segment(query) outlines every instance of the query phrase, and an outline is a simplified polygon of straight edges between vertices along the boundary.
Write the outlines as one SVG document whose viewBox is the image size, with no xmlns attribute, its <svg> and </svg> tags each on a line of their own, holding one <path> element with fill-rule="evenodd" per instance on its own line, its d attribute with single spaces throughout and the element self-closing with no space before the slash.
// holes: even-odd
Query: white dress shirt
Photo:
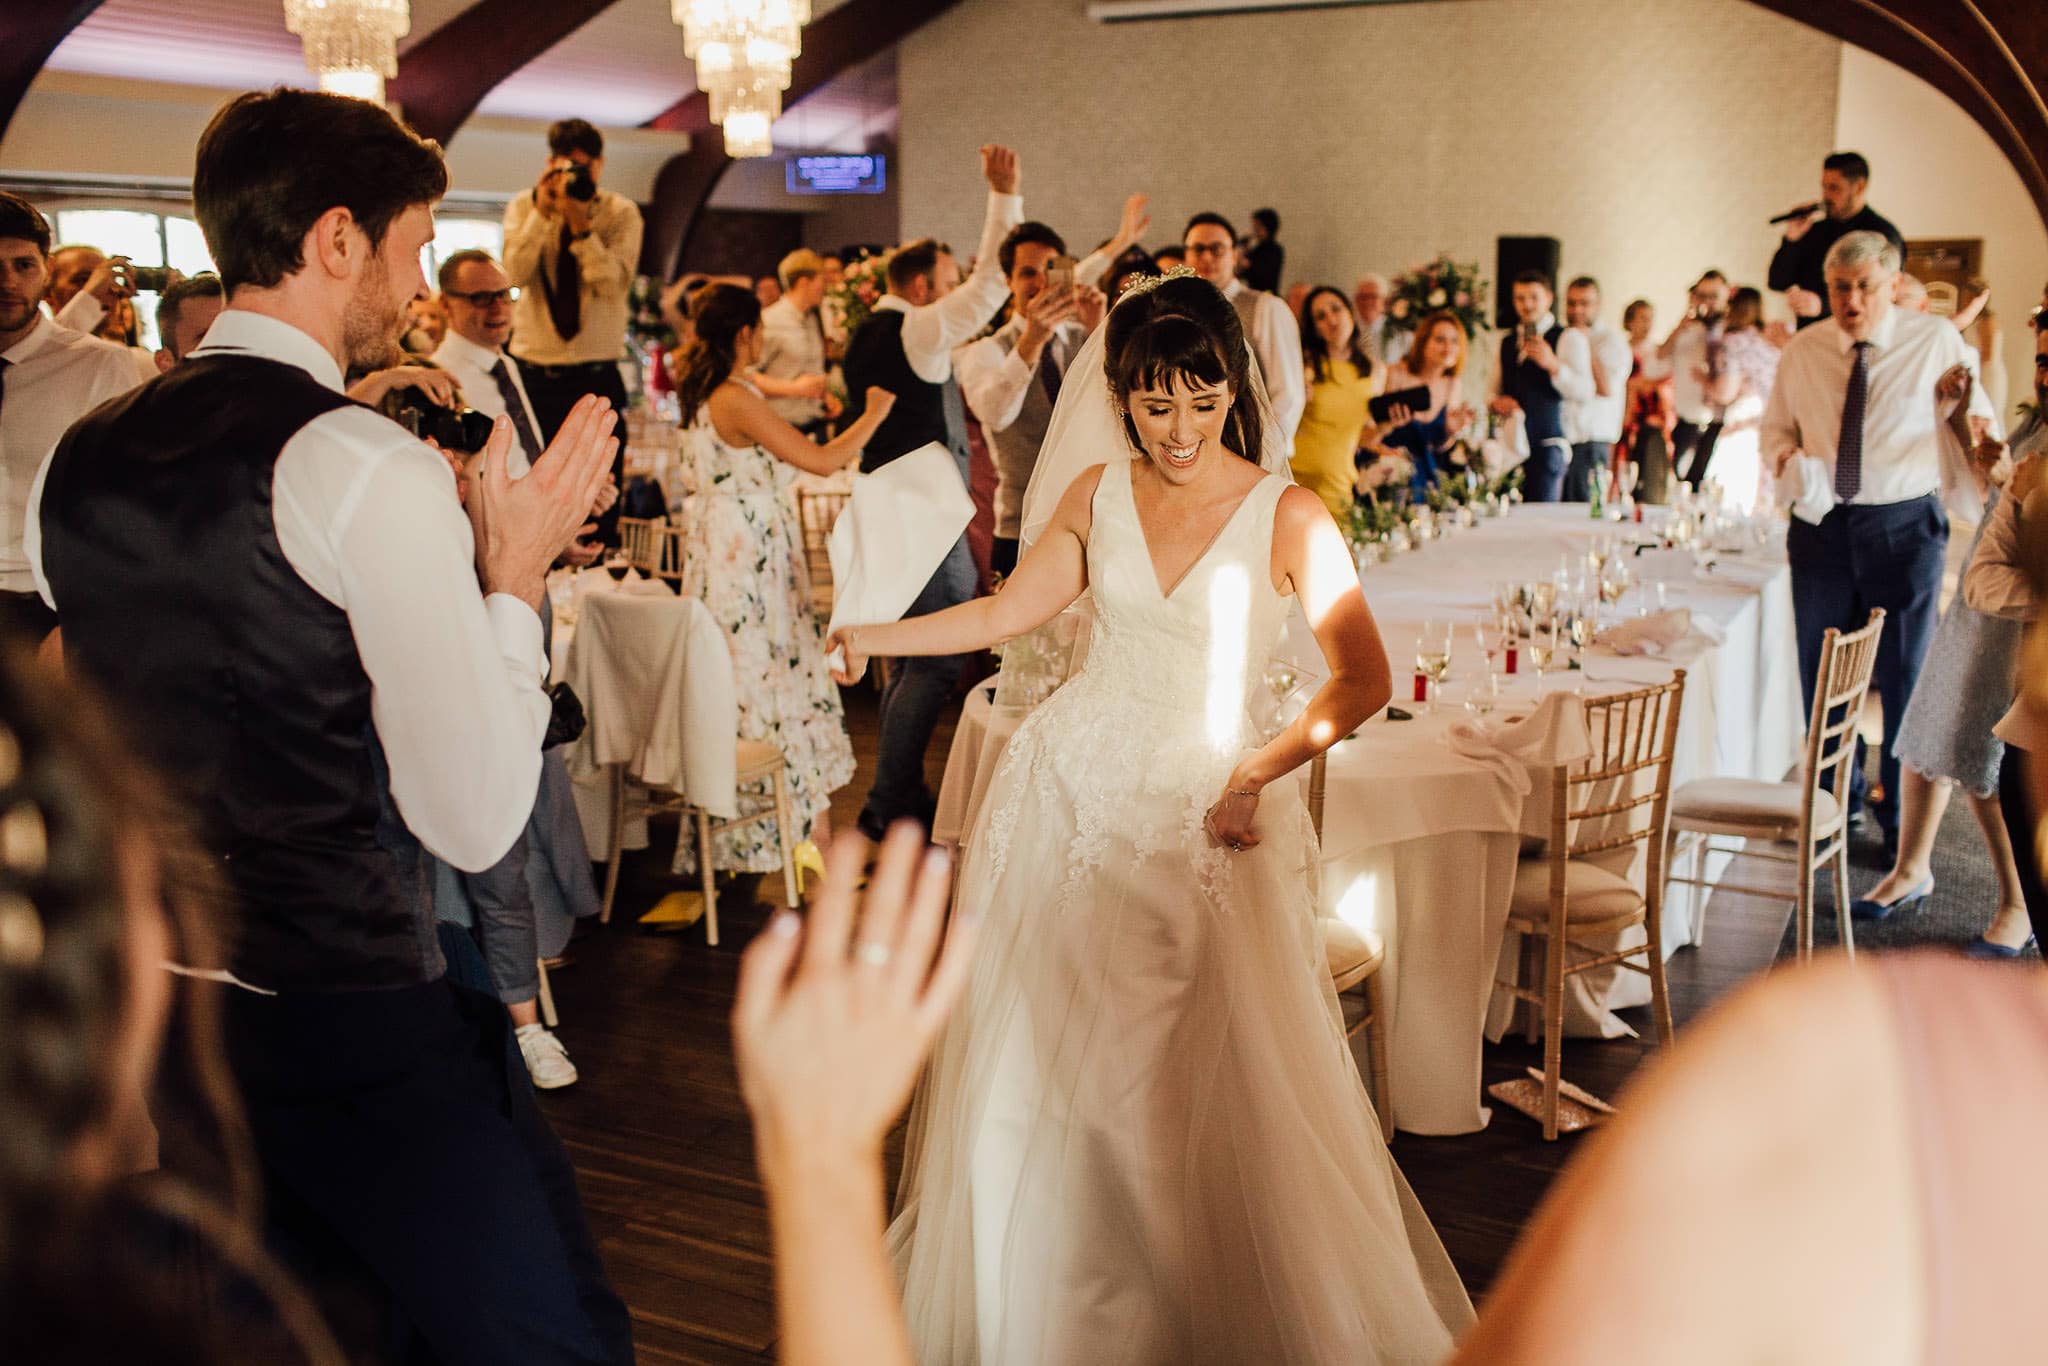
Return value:
<svg viewBox="0 0 2048 1366">
<path fill-rule="evenodd" d="M 514 353 L 526 362 L 539 365 L 567 365 L 620 360 L 624 353 L 624 338 L 629 316 L 629 290 L 640 260 L 643 226 L 640 210 L 630 199 L 603 189 L 591 203 L 591 231 L 569 246 L 577 259 L 581 282 L 579 331 L 565 342 L 556 331 L 543 286 L 554 288 L 563 219 L 541 214 L 531 191 L 514 198 L 507 206 L 504 218 L 503 268 L 521 292 L 514 304 Z"/>
<path fill-rule="evenodd" d="M 524 386 L 517 361 L 500 350 L 488 349 L 466 338 L 451 328 L 430 359 L 455 380 L 467 405 L 495 419 L 507 415 L 507 405 L 492 373 L 496 365 L 504 362 L 523 407 L 529 428 L 539 441 L 541 429 Z M 542 452 L 527 449 L 514 423 L 513 444 L 507 460 L 508 473 L 514 478 L 522 477 Z"/>
<path fill-rule="evenodd" d="M 983 426 L 998 431 L 1007 430 L 1016 420 L 1045 355 L 1050 353 L 1063 376 L 1068 362 L 1089 336 L 1077 321 L 1058 324 L 1037 361 L 1027 366 L 1015 348 L 1025 326 L 1021 316 L 1014 316 L 993 334 L 957 349 L 953 359 L 954 371 L 967 406 Z"/>
<path fill-rule="evenodd" d="M 990 192 L 974 267 L 961 284 L 944 297 L 926 305 L 914 306 L 896 294 L 884 294 L 874 305 L 875 311 L 896 311 L 906 313 L 901 340 L 912 372 L 927 383 L 942 384 L 952 377 L 952 352 L 987 324 L 1010 293 L 997 256 L 1004 236 L 1024 217 L 1021 196 Z"/>
<path fill-rule="evenodd" d="M 92 336 L 105 319 L 107 311 L 97 298 L 81 289 L 63 307 L 52 314 L 53 320 L 63 327 Z M 155 353 L 143 347 L 121 345 L 134 369 L 137 384 L 144 383 L 162 373 L 156 363 Z"/>
<path fill-rule="evenodd" d="M 1975 374 L 1975 354 L 1947 319 L 1892 307 L 1872 335 L 1858 493 L 1850 501 L 1857 504 L 1888 504 L 1973 486 L 1957 465 L 1959 450 L 1946 462 L 1942 442 L 1948 405 L 1936 404 L 1935 381 L 1954 364 L 1967 364 Z M 1853 342 L 1833 317 L 1799 331 L 1785 349 L 1762 421 L 1761 453 L 1767 464 L 1794 449 L 1822 462 L 1833 473 L 1846 393 L 1854 361 Z M 1968 412 L 1988 419 L 1995 434 L 1998 422 L 1981 385 L 1972 383 Z"/>
<path fill-rule="evenodd" d="M 826 346 L 822 320 L 818 311 L 807 313 L 799 309 L 792 298 L 785 295 L 761 311 L 762 354 L 757 367 L 762 374 L 779 380 L 826 373 Z M 794 397 L 769 398 L 770 409 L 798 428 L 824 417 L 823 400 Z"/>
<path fill-rule="evenodd" d="M 1707 364 L 1707 330 L 1703 327 L 1687 327 L 1673 342 L 1670 364 L 1673 383 L 1673 409 L 1677 418 L 1703 428 L 1720 417 L 1718 406 L 1711 401 L 1698 374 Z"/>
<path fill-rule="evenodd" d="M 138 387 L 138 376 L 128 349 L 39 318 L 28 334 L 5 353 L 4 397 L 0 397 L 0 591 L 31 593 L 37 586 L 22 544 L 24 520 L 32 483 L 38 470 L 71 425 L 104 402 Z"/>
<path fill-rule="evenodd" d="M 1624 417 L 1627 384 L 1634 360 L 1627 336 L 1597 320 L 1587 330 L 1567 329 L 1560 338 L 1557 350 L 1561 364 L 1553 383 L 1564 399 L 1562 417 L 1565 436 L 1574 444 L 1589 442 L 1615 443 L 1620 437 Z M 1602 397 L 1597 391 L 1591 362 L 1597 356 L 1608 383 L 1608 393 Z"/>
<path fill-rule="evenodd" d="M 1305 368 L 1303 364 L 1299 324 L 1283 300 L 1272 293 L 1259 292 L 1248 339 L 1257 359 L 1273 415 L 1290 444 L 1306 406 Z M 1233 302 L 1249 288 L 1234 278 L 1223 292 Z"/>
<path fill-rule="evenodd" d="M 542 739 L 550 716 L 539 618 L 530 606 L 511 595 L 479 593 L 471 525 L 457 500 L 452 471 L 444 459 L 391 420 L 353 403 L 326 413 L 289 438 L 275 465 L 271 503 L 276 535 L 287 562 L 314 591 L 347 614 L 361 661 L 372 685 L 371 715 L 389 764 L 391 793 L 402 819 L 430 851 L 463 871 L 484 871 L 504 855 L 527 823 L 539 784 Z M 307 334 L 281 321 L 232 307 L 221 315 L 194 354 L 251 354 L 297 366 L 337 393 L 344 387 L 336 359 Z M 39 508 L 46 459 L 31 491 L 24 531 L 35 586 L 59 613 L 41 569 Z"/>
</svg>

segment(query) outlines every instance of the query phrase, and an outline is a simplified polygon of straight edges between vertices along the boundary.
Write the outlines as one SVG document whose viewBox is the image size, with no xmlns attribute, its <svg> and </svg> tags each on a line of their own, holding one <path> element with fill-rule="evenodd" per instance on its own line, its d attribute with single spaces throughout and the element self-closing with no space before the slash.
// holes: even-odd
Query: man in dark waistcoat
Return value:
<svg viewBox="0 0 2048 1366">
<path fill-rule="evenodd" d="M 1525 497 L 1533 503 L 1559 500 L 1571 450 L 1563 424 L 1563 397 L 1553 380 L 1561 365 L 1556 348 L 1564 329 L 1552 312 L 1554 293 L 1548 276 L 1531 269 L 1515 277 L 1511 294 L 1518 320 L 1517 328 L 1502 338 L 1491 411 L 1506 420 L 1521 413 L 1528 450 Z"/>
<path fill-rule="evenodd" d="M 982 169 L 990 189 L 978 253 L 972 272 L 962 282 L 949 250 L 929 238 L 907 244 L 891 254 L 887 268 L 888 292 L 850 336 L 844 360 L 844 377 L 849 396 L 845 422 L 859 418 L 869 386 L 894 393 L 895 404 L 862 453 L 862 468 L 869 471 L 935 441 L 952 449 L 964 485 L 967 481 L 965 411 L 953 373 L 952 352 L 987 326 L 1009 294 L 998 257 L 1005 234 L 1023 218 L 1017 155 L 1005 147 L 982 147 Z M 925 781 L 925 756 L 933 731 L 968 660 L 963 655 L 899 660 L 882 698 L 876 775 L 858 820 L 862 831 L 878 841 L 893 821 L 908 817 L 931 823 L 933 799 Z M 963 534 L 906 613 L 906 618 L 929 614 L 971 599 L 978 577 Z"/>
<path fill-rule="evenodd" d="M 229 302 L 188 362 L 74 425 L 43 469 L 24 536 L 39 585 L 63 613 L 66 665 L 110 694 L 138 746 L 189 800 L 233 895 L 226 1044 L 263 1173 L 274 1245 L 315 1288 L 357 1302 L 366 1287 L 390 1312 L 388 1350 L 445 1363 L 629 1363 L 630 1325 L 601 1268 L 565 1156 L 504 1043 L 508 1020 L 495 999 L 451 984 L 422 906 L 420 846 L 467 871 L 489 868 L 522 831 L 534 800 L 548 715 L 539 614 L 545 571 L 587 517 L 612 461 L 611 410 L 595 397 L 579 404 L 527 477 L 506 475 L 511 429 L 501 420 L 465 516 L 443 457 L 341 392 L 347 366 L 379 363 L 396 341 L 408 301 L 424 292 L 419 260 L 447 179 L 439 151 L 367 101 L 282 89 L 231 100 L 201 136 L 194 204 Z"/>
</svg>

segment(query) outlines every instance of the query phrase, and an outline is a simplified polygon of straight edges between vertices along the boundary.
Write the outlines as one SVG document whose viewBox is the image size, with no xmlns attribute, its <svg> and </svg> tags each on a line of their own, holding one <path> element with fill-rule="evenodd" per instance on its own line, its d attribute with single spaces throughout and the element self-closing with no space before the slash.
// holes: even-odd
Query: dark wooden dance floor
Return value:
<svg viewBox="0 0 2048 1366">
<path fill-rule="evenodd" d="M 657 829 L 654 850 L 628 859 L 614 923 L 579 936 L 569 950 L 571 962 L 552 976 L 563 1038 L 582 1075 L 576 1087 L 543 1095 L 542 1104 L 569 1149 L 610 1273 L 633 1313 L 641 1360 L 653 1363 L 728 1363 L 772 1360 L 774 1344 L 773 1281 L 762 1192 L 753 1168 L 750 1133 L 730 1054 L 728 1023 L 739 953 L 767 916 L 741 889 L 722 899 L 722 945 L 709 950 L 699 926 L 673 937 L 636 931 L 632 920 L 675 884 L 666 873 L 672 833 Z M 1456 1139 L 1397 1136 L 1393 1150 L 1476 1300 L 1492 1282 L 1517 1233 L 1576 1146 L 1570 1138 L 1546 1145 L 1534 1123 L 1497 1106 L 1489 1129 Z M 1706 945 L 1673 958 L 1669 975 L 1679 1024 L 1774 959 L 1788 912 L 1783 905 L 1728 894 L 1716 898 Z M 1568 1044 L 1565 1073 L 1594 1092 L 1612 1097 L 1652 1046 L 1623 1040 Z M 861 770 L 839 800 L 834 815 L 849 824 L 866 786 L 875 746 L 873 694 L 864 688 L 850 697 L 848 717 Z M 1540 1055 L 1516 1042 L 1487 1050 L 1487 1081 L 1512 1078 Z M 949 736 L 943 730 L 932 750 L 934 784 Z M 1648 1033 L 1647 1011 L 1634 1011 L 1630 1022 Z"/>
</svg>

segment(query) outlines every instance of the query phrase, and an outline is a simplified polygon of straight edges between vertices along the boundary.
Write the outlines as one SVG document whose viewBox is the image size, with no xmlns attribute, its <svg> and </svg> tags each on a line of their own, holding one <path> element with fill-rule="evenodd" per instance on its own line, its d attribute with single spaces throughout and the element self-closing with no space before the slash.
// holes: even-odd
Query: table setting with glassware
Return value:
<svg viewBox="0 0 2048 1366">
<path fill-rule="evenodd" d="M 1422 1134 L 1473 1132 L 1488 1122 L 1480 1084 L 1482 1039 L 1508 1025 L 1507 1001 L 1495 1001 L 1494 980 L 1515 966 L 1505 924 L 1518 856 L 1549 831 L 1546 774 L 1585 755 L 1581 699 L 1667 681 L 1678 667 L 1688 671 L 1673 777 L 1734 776 L 1779 779 L 1796 762 L 1803 727 L 1782 522 L 1719 515 L 1705 496 L 1671 508 L 1643 507 L 1640 521 L 1590 516 L 1587 503 L 1515 507 L 1499 517 L 1441 518 L 1404 553 L 1361 559 L 1361 586 L 1377 620 L 1394 674 L 1393 703 L 1328 753 L 1319 909 L 1383 937 L 1396 1126 Z M 933 837 L 954 844 L 967 837 L 1005 742 L 1084 644 L 1052 639 L 1023 646 L 1047 657 L 999 700 L 994 679 L 969 692 L 948 758 Z M 1297 614 L 1251 707 L 1277 731 L 1321 684 L 1326 668 L 1307 624 Z M 1639 975 L 1608 972 L 1573 979 L 1566 1020 L 1573 1032 L 1611 1037 L 1630 1031 L 1611 1011 L 1648 999 Z M 1686 942 L 1688 917 L 1665 917 L 1666 955 Z"/>
</svg>

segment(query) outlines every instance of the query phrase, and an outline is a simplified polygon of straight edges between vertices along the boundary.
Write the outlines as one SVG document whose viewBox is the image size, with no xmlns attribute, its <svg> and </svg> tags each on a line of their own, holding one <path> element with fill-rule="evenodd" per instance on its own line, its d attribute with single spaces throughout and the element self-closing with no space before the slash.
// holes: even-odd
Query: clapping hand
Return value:
<svg viewBox="0 0 2048 1366">
<path fill-rule="evenodd" d="M 886 837 L 864 897 L 857 889 L 868 841 L 853 833 L 840 834 L 831 844 L 823 889 L 805 916 L 781 910 L 745 951 L 731 1023 L 742 1094 L 752 1115 L 764 1170 L 772 1176 L 783 1159 L 820 1163 L 833 1170 L 843 1161 L 878 1162 L 883 1138 L 902 1111 L 932 1043 L 969 976 L 975 922 L 963 915 L 945 930 L 950 890 L 950 859 L 943 850 L 926 849 L 915 826 L 900 822 Z"/>
<path fill-rule="evenodd" d="M 1089 285 L 1077 284 L 1074 290 L 1074 316 L 1084 330 L 1092 333 L 1101 323 L 1107 312 L 1108 303 L 1106 295 L 1099 289 Z"/>
<path fill-rule="evenodd" d="M 590 394 L 578 401 L 556 435 L 525 477 L 511 480 L 505 462 L 513 440 L 511 424 L 501 417 L 495 424 L 466 502 L 473 528 L 480 580 L 486 594 L 504 592 L 521 598 L 538 611 L 546 571 L 580 534 L 609 474 L 618 442 L 611 434 L 617 415 L 607 400 Z"/>
</svg>

